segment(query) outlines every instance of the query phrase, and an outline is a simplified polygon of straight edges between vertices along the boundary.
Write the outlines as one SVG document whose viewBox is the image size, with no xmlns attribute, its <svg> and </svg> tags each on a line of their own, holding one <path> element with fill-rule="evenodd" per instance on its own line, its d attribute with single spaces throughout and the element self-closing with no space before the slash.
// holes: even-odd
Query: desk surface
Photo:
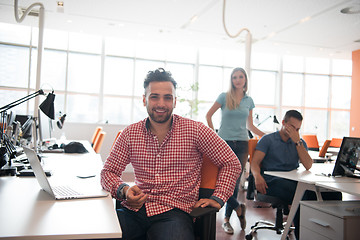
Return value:
<svg viewBox="0 0 360 240">
<path fill-rule="evenodd" d="M 291 171 L 285 172 L 287 171 L 265 171 L 265 174 L 278 177 L 285 178 L 290 180 L 299 181 L 310 184 L 314 184 L 318 182 L 360 182 L 360 179 L 345 177 L 341 177 L 327 176 L 332 173 L 334 167 L 334 163 L 313 163 L 311 170 L 307 170 L 301 165 L 298 169 Z"/>
<path fill-rule="evenodd" d="M 121 230 L 114 207 L 111 196 L 100 198 L 83 199 L 73 200 L 55 200 L 48 194 L 42 190 L 34 177 L 0 177 L 0 238 L 15 239 L 80 239 L 103 238 L 121 238 Z M 50 181 L 65 181 L 77 182 L 88 185 L 91 184 L 100 188 L 99 174 L 102 164 L 100 156 L 92 153 L 82 154 L 44 154 L 43 160 L 45 164 L 45 168 L 53 170 L 54 174 L 50 177 Z M 91 175 L 95 173 L 96 178 L 82 179 L 75 177 L 78 175 Z"/>
<path fill-rule="evenodd" d="M 306 170 L 302 165 L 297 169 L 292 171 L 286 172 L 265 171 L 265 174 L 279 177 L 292 180 L 299 182 L 298 183 L 296 191 L 288 217 L 286 226 L 281 237 L 282 240 L 286 239 L 288 233 L 296 212 L 299 206 L 300 200 L 302 199 L 303 195 L 306 190 L 311 190 L 316 191 L 319 198 L 321 198 L 321 194 L 319 192 L 319 187 L 322 187 L 333 190 L 346 192 L 351 194 L 360 195 L 360 179 L 351 178 L 347 177 L 334 177 L 332 176 L 328 177 L 327 174 L 331 173 L 334 167 L 334 164 L 328 163 L 313 163 L 311 170 Z"/>
<path fill-rule="evenodd" d="M 318 186 L 336 191 L 338 191 L 345 192 L 353 195 L 360 196 L 360 182 L 320 182 L 315 184 Z"/>
</svg>

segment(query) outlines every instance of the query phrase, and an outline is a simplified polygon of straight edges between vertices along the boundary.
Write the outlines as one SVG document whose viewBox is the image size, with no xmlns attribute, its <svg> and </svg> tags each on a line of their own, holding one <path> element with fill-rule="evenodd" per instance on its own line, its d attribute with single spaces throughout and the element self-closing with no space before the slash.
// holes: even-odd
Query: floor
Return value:
<svg viewBox="0 0 360 240">
<path fill-rule="evenodd" d="M 231 218 L 230 222 L 234 229 L 234 234 L 231 235 L 224 232 L 222 226 L 225 209 L 224 206 L 217 214 L 216 239 L 219 240 L 240 240 L 245 239 L 245 235 L 249 233 L 253 224 L 260 219 L 269 221 L 274 223 L 275 215 L 275 209 L 271 208 L 270 204 L 264 204 L 252 201 L 246 199 L 246 190 L 240 190 L 238 198 L 239 202 L 243 202 L 246 204 L 247 208 L 246 218 L 247 222 L 247 226 L 245 231 L 241 230 L 240 223 L 234 212 Z M 282 237 L 274 231 L 266 230 L 259 230 L 253 238 L 253 240 L 259 239 L 264 240 L 278 240 Z M 134 176 L 130 173 L 124 172 L 123 179 L 128 182 L 133 182 Z M 290 240 L 294 240 L 295 238 L 292 233 L 290 236 Z"/>
<path fill-rule="evenodd" d="M 241 230 L 240 223 L 234 212 L 231 218 L 230 222 L 234 230 L 234 234 L 228 234 L 223 231 L 222 226 L 224 215 L 225 210 L 224 206 L 217 214 L 216 235 L 216 240 L 241 240 L 245 239 L 245 235 L 249 233 L 253 224 L 258 220 L 266 220 L 274 223 L 275 217 L 275 210 L 268 204 L 261 203 L 251 200 L 246 200 L 246 190 L 240 190 L 239 192 L 238 201 L 246 203 L 247 209 L 246 215 L 247 225 L 245 231 Z M 253 240 L 278 240 L 282 237 L 274 231 L 268 230 L 260 230 L 254 235 Z M 360 200 L 360 199 L 345 193 L 343 193 L 343 200 Z M 133 181 L 134 179 L 132 174 L 126 174 L 126 172 L 122 178 L 126 181 Z M 295 240 L 294 234 L 290 232 L 289 239 L 291 240 Z M 286 215 L 283 220 L 286 221 Z"/>
<path fill-rule="evenodd" d="M 246 216 L 247 224 L 245 231 L 241 230 L 240 223 L 234 212 L 231 218 L 230 222 L 234 230 L 234 234 L 231 235 L 224 232 L 221 226 L 222 225 L 225 211 L 224 206 L 217 214 L 217 225 L 216 227 L 217 231 L 216 240 L 240 240 L 245 239 L 245 235 L 251 231 L 251 226 L 258 220 L 266 220 L 274 223 L 275 217 L 275 210 L 268 204 L 256 202 L 252 200 L 248 200 L 245 198 L 246 194 L 246 190 L 241 190 L 238 197 L 239 202 L 243 202 L 246 204 L 247 208 Z M 258 239 L 265 240 L 278 240 L 282 237 L 274 231 L 268 230 L 259 230 L 253 237 L 254 240 Z M 289 234 L 290 240 L 295 239 L 294 234 Z"/>
</svg>

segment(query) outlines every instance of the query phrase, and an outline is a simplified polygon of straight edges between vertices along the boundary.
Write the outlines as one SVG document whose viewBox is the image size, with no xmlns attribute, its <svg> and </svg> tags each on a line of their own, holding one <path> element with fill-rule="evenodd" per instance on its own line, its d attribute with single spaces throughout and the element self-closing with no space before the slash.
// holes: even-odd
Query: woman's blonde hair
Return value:
<svg viewBox="0 0 360 240">
<path fill-rule="evenodd" d="M 243 90 L 244 94 L 244 96 L 247 91 L 248 87 L 248 79 L 246 71 L 242 68 L 234 68 L 231 74 L 230 81 L 230 88 L 227 93 L 226 96 L 226 106 L 229 110 L 233 110 L 238 107 L 239 103 L 236 102 L 235 86 L 234 85 L 232 79 L 234 73 L 240 71 L 244 74 L 245 78 L 245 82 Z"/>
</svg>

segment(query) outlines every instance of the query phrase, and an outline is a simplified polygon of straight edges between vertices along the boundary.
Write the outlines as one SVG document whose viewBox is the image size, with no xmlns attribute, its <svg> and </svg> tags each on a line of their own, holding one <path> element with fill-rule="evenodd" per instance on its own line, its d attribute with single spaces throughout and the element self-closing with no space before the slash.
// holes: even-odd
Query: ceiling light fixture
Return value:
<svg viewBox="0 0 360 240">
<path fill-rule="evenodd" d="M 276 34 L 276 32 L 271 32 L 267 37 L 267 38 L 271 38 L 275 36 Z"/>
<path fill-rule="evenodd" d="M 340 10 L 341 13 L 346 14 L 359 14 L 360 12 L 360 5 L 356 5 L 356 6 L 347 7 Z"/>
<path fill-rule="evenodd" d="M 190 22 L 193 23 L 194 22 L 199 18 L 198 15 L 194 15 L 191 19 Z"/>
<path fill-rule="evenodd" d="M 247 32 L 245 43 L 245 70 L 250 76 L 251 55 L 252 39 L 252 35 L 249 29 L 247 28 L 242 28 L 234 35 L 230 34 L 226 26 L 225 19 L 226 0 L 223 1 L 222 21 L 224 29 L 226 33 L 229 37 L 234 38 L 238 37 L 242 32 Z"/>
<path fill-rule="evenodd" d="M 21 16 L 19 14 L 18 0 L 14 0 L 14 11 L 16 22 L 21 23 L 34 7 L 38 7 L 39 9 L 39 13 L 38 17 L 39 21 L 38 42 L 37 53 L 37 59 L 36 78 L 36 82 L 35 89 L 40 89 L 41 77 L 42 54 L 44 49 L 43 42 L 44 25 L 45 9 L 43 4 L 38 2 L 36 3 L 31 4 Z M 36 121 L 38 117 L 39 99 L 35 97 L 34 110 L 34 117 L 35 121 Z M 37 149 L 37 144 L 36 137 L 34 137 L 34 149 Z M 34 123 L 34 132 L 36 132 L 36 127 Z"/>
<path fill-rule="evenodd" d="M 56 10 L 58 13 L 64 13 L 64 2 L 62 1 L 57 1 L 57 5 Z"/>
</svg>

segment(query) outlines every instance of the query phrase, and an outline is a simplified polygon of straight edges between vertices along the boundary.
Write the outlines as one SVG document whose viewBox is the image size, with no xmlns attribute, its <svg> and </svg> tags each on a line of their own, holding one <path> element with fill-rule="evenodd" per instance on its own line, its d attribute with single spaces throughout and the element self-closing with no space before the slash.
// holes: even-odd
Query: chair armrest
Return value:
<svg viewBox="0 0 360 240">
<path fill-rule="evenodd" d="M 190 212 L 190 216 L 191 216 L 195 218 L 196 218 L 213 213 L 218 212 L 218 209 L 214 207 L 208 207 L 202 208 L 204 207 L 197 207 L 199 208 L 195 208 Z"/>
</svg>

